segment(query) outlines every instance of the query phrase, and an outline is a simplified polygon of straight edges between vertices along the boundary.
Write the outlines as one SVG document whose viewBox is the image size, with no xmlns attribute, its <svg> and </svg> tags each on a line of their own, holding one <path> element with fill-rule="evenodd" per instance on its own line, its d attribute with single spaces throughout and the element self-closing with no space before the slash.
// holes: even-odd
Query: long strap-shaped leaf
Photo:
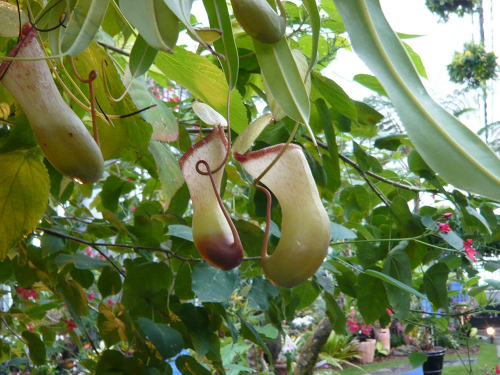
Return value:
<svg viewBox="0 0 500 375">
<path fill-rule="evenodd" d="M 230 18 L 227 5 L 225 0 L 203 0 L 209 18 L 210 26 L 213 28 L 219 28 L 222 32 L 222 37 L 213 43 L 216 51 L 226 56 L 226 60 L 221 60 L 222 67 L 226 76 L 226 80 L 231 91 L 235 87 L 238 75 L 239 65 L 239 59 L 236 44 L 234 37 Z"/>
<path fill-rule="evenodd" d="M 315 0 L 303 0 L 303 3 L 306 8 L 309 15 L 312 32 L 312 49 L 311 56 L 309 64 L 309 70 L 312 70 L 315 66 L 318 60 L 318 54 L 321 24 L 321 20 L 318 8 Z"/>
<path fill-rule="evenodd" d="M 378 0 L 333 0 L 347 29 L 355 51 L 376 76 L 386 90 L 403 122 L 409 136 L 418 151 L 431 168 L 441 176 L 444 180 L 458 188 L 473 192 L 495 200 L 500 200 L 500 161 L 490 148 L 469 129 L 457 119 L 433 101 L 424 88 L 406 51 L 401 42 L 388 23 L 383 13 Z"/>
<path fill-rule="evenodd" d="M 313 141 L 315 138 L 309 126 L 310 108 L 309 98 L 303 81 L 287 41 L 284 37 L 282 40 L 274 44 L 270 44 L 262 43 L 254 39 L 253 42 L 257 58 L 265 79 L 277 103 L 289 117 L 298 122 L 306 125 Z"/>
</svg>

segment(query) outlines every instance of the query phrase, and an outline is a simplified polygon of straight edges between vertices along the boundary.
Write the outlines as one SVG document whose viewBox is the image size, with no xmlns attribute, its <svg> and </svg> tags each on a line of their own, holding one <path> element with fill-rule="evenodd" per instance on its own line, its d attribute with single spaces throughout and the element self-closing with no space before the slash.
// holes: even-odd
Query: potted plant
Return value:
<svg viewBox="0 0 500 375">
<path fill-rule="evenodd" d="M 451 14 L 456 14 L 461 17 L 462 17 L 464 14 L 474 12 L 480 0 L 426 0 L 426 5 L 429 10 L 434 13 L 440 16 L 442 20 L 446 22 Z"/>
<path fill-rule="evenodd" d="M 419 335 L 420 351 L 426 355 L 426 359 L 422 365 L 423 373 L 430 375 L 440 375 L 442 371 L 444 362 L 445 348 L 435 346 L 434 338 L 432 334 L 433 328 L 427 326 L 423 326 L 420 330 Z"/>
<path fill-rule="evenodd" d="M 357 349 L 359 353 L 360 361 L 363 364 L 369 363 L 373 362 L 375 353 L 376 344 L 376 340 L 372 338 L 373 332 L 373 327 L 367 325 L 363 322 L 361 317 L 359 313 L 355 310 L 351 310 L 351 312 L 347 318 L 346 323 L 350 332 L 357 336 L 356 340 L 359 342 Z"/>
<path fill-rule="evenodd" d="M 488 80 L 497 78 L 497 56 L 492 52 L 486 52 L 483 44 L 476 44 L 471 42 L 464 44 L 464 52 L 455 52 L 452 61 L 447 67 L 450 78 L 451 81 L 457 83 L 466 83 L 468 87 L 475 88 L 485 84 Z"/>
</svg>

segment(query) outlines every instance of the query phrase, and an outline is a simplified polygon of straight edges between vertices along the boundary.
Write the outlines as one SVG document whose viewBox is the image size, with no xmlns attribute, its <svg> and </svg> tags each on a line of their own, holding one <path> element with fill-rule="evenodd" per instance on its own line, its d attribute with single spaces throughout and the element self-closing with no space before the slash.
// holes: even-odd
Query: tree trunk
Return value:
<svg viewBox="0 0 500 375">
<path fill-rule="evenodd" d="M 324 317 L 320 322 L 302 348 L 299 354 L 299 358 L 294 373 L 296 375 L 306 375 L 311 374 L 314 366 L 317 361 L 319 354 L 327 341 L 332 331 L 332 326 L 328 318 Z"/>
</svg>

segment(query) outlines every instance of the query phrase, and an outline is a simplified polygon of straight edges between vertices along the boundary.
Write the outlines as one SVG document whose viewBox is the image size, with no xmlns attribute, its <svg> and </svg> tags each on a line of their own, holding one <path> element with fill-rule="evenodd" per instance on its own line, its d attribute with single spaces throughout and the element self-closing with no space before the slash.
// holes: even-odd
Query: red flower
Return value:
<svg viewBox="0 0 500 375">
<path fill-rule="evenodd" d="M 468 240 L 463 242 L 463 244 L 465 251 L 467 255 L 471 260 L 475 262 L 477 261 L 474 255 L 478 252 L 473 248 L 472 249 L 471 245 L 473 241 L 472 239 L 468 239 Z"/>
<path fill-rule="evenodd" d="M 86 252 L 89 257 L 93 257 L 94 256 L 94 252 L 90 247 L 86 247 L 84 251 Z"/>
<path fill-rule="evenodd" d="M 34 299 L 32 300 L 36 300 L 38 297 L 38 295 L 36 291 L 32 289 L 27 289 L 18 287 L 17 290 L 16 289 L 18 295 L 22 296 L 23 299 L 28 300 L 30 297 Z"/>
<path fill-rule="evenodd" d="M 73 319 L 68 319 L 70 320 L 65 319 L 66 327 L 68 330 L 72 330 L 77 327 L 76 324 L 75 324 Z"/>
<path fill-rule="evenodd" d="M 454 214 L 452 213 L 446 213 L 442 215 L 444 219 L 448 219 Z"/>
<path fill-rule="evenodd" d="M 28 329 L 30 332 L 34 332 L 34 328 L 31 322 L 30 322 L 28 323 L 27 324 Z"/>
<path fill-rule="evenodd" d="M 107 302 L 109 306 L 113 306 L 114 304 L 114 302 L 110 299 L 108 299 Z"/>
<path fill-rule="evenodd" d="M 89 293 L 87 296 L 89 301 L 93 301 L 95 297 L 95 294 L 93 293 Z"/>
<path fill-rule="evenodd" d="M 500 367 L 497 365 L 495 365 L 496 374 L 500 374 Z"/>
<path fill-rule="evenodd" d="M 451 228 L 449 227 L 449 223 L 438 223 L 439 229 L 439 231 L 446 234 L 447 233 L 451 232 Z"/>
</svg>

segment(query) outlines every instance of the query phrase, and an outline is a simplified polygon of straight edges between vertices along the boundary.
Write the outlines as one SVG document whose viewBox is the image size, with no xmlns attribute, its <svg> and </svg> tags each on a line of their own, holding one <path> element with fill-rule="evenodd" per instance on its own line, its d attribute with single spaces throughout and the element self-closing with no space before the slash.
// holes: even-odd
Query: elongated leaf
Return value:
<svg viewBox="0 0 500 375">
<path fill-rule="evenodd" d="M 240 319 L 241 325 L 241 333 L 244 338 L 258 345 L 268 356 L 268 358 L 272 360 L 272 357 L 267 346 L 261 338 L 259 334 L 255 328 L 249 323 L 245 320 L 238 310 L 238 315 Z"/>
<path fill-rule="evenodd" d="M 426 296 L 409 286 L 385 274 L 378 271 L 372 270 L 368 270 L 364 272 L 369 275 L 377 278 L 388 283 L 393 285 L 422 299 L 427 300 Z"/>
<path fill-rule="evenodd" d="M 345 315 L 338 305 L 333 296 L 329 293 L 325 292 L 323 295 L 326 305 L 326 313 L 332 325 L 333 330 L 340 335 L 345 334 L 346 323 L 346 319 Z"/>
<path fill-rule="evenodd" d="M 318 7 L 315 0 L 302 0 L 302 1 L 308 12 L 309 16 L 309 22 L 311 26 L 312 32 L 312 50 L 309 65 L 309 70 L 312 70 L 315 66 L 317 62 L 318 58 L 318 53 L 320 33 L 321 23 L 321 19 L 319 13 Z"/>
<path fill-rule="evenodd" d="M 151 47 L 144 39 L 140 34 L 138 36 L 131 51 L 129 62 L 130 69 L 132 76 L 138 77 L 144 74 L 148 71 L 155 59 L 158 52 L 155 48 Z"/>
<path fill-rule="evenodd" d="M 274 44 L 268 44 L 253 40 L 255 51 L 264 77 L 276 101 L 286 114 L 292 119 L 309 127 L 310 107 L 308 94 L 292 53 L 286 40 L 284 39 Z M 314 134 L 310 135 L 314 138 Z"/>
<path fill-rule="evenodd" d="M 333 0 L 348 31 L 355 51 L 375 74 L 386 90 L 403 122 L 409 136 L 418 151 L 433 170 L 437 172 L 446 181 L 463 190 L 474 192 L 493 199 L 500 200 L 500 160 L 472 131 L 432 100 L 425 90 L 405 49 L 385 18 L 378 0 Z"/>
<path fill-rule="evenodd" d="M 149 319 L 141 317 L 138 320 L 139 325 L 147 337 L 156 348 L 160 354 L 165 360 L 172 357 L 181 352 L 183 348 L 184 342 L 181 334 L 166 324 L 157 324 Z"/>
<path fill-rule="evenodd" d="M 50 187 L 49 176 L 40 158 L 35 152 L 16 151 L 0 155 L 0 261 L 4 259 L 9 249 L 15 245 L 27 233 L 35 228 L 45 212 L 48 200 Z"/>
<path fill-rule="evenodd" d="M 448 311 L 449 306 L 448 302 L 446 285 L 448 277 L 449 269 L 447 265 L 443 263 L 436 263 L 427 270 L 424 275 L 423 280 L 423 285 L 429 300 L 436 308 L 444 308 Z"/>
<path fill-rule="evenodd" d="M 203 45 L 207 48 L 209 47 L 198 35 L 195 30 L 192 26 L 190 20 L 192 4 L 194 0 L 163 0 L 165 3 L 181 22 L 183 23 L 191 37 L 192 37 Z"/>
<path fill-rule="evenodd" d="M 175 362 L 176 366 L 182 375 L 209 375 L 212 373 L 202 365 L 196 361 L 193 357 L 184 355 L 178 357 Z"/>
<path fill-rule="evenodd" d="M 46 363 L 46 349 L 44 344 L 40 338 L 38 334 L 28 331 L 23 331 L 22 334 L 23 339 L 25 340 L 28 346 L 30 358 L 36 366 L 40 366 Z"/>
<path fill-rule="evenodd" d="M 110 0 L 79 0 L 72 12 L 62 38 L 61 52 L 70 55 L 76 55 L 87 49 L 93 40 L 104 18 Z"/>
<path fill-rule="evenodd" d="M 174 81 L 187 89 L 198 99 L 210 106 L 225 117 L 227 113 L 227 101 L 228 87 L 223 72 L 207 59 L 194 53 L 185 50 L 181 48 L 174 48 L 174 55 L 172 55 L 160 52 L 155 60 L 155 64 L 162 72 L 166 77 Z M 236 90 L 232 90 L 231 95 L 230 112 L 231 128 L 240 134 L 248 124 L 246 114 L 246 110 L 240 95 Z"/>
<path fill-rule="evenodd" d="M 227 5 L 225 0 L 203 0 L 204 5 L 209 18 L 210 25 L 212 28 L 216 28 L 222 31 L 222 37 L 214 43 L 215 50 L 219 53 L 223 54 L 226 58 L 225 60 L 219 60 L 223 68 L 229 88 L 232 90 L 235 86 L 238 77 L 239 63 L 238 51 L 236 45 L 233 33 L 231 21 L 229 14 Z"/>
<path fill-rule="evenodd" d="M 375 277 L 375 275 L 379 274 L 387 276 L 377 271 L 370 270 L 365 273 L 359 274 L 358 279 L 358 283 L 356 286 L 356 292 L 358 299 L 358 308 L 366 324 L 371 324 L 385 314 L 387 314 L 386 309 L 389 305 L 385 289 L 380 278 Z M 376 274 L 372 274 L 373 271 Z"/>
<path fill-rule="evenodd" d="M 315 87 L 327 102 L 343 115 L 354 121 L 358 121 L 358 114 L 354 103 L 340 86 L 332 80 L 317 73 L 312 74 L 312 82 Z"/>
</svg>

